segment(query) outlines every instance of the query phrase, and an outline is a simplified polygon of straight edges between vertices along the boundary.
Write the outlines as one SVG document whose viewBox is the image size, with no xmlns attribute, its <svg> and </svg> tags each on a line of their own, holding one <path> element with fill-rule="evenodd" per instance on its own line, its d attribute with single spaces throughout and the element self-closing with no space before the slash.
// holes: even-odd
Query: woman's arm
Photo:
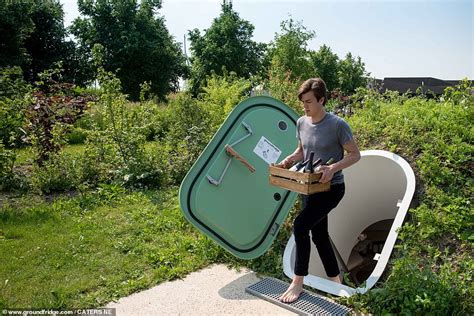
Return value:
<svg viewBox="0 0 474 316">
<path fill-rule="evenodd" d="M 300 140 L 296 149 L 292 154 L 288 156 L 283 160 L 279 163 L 275 165 L 278 167 L 287 169 L 289 168 L 297 162 L 303 160 L 304 156 L 303 148 Z"/>
<path fill-rule="evenodd" d="M 354 164 L 360 160 L 360 153 L 356 142 L 352 139 L 343 145 L 344 150 L 348 153 L 343 159 L 329 166 L 320 166 L 320 170 L 322 173 L 321 179 L 319 180 L 321 183 L 325 183 L 331 181 L 332 177 L 338 171 L 346 168 Z"/>
</svg>

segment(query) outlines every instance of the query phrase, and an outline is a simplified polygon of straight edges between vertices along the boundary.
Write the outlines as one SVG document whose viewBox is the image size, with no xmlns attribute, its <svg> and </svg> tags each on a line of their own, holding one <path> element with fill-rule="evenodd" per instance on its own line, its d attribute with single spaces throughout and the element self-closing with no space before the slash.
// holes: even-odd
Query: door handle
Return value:
<svg viewBox="0 0 474 316">
<path fill-rule="evenodd" d="M 226 145 L 225 148 L 226 152 L 231 156 L 234 157 L 248 168 L 250 172 L 254 173 L 256 170 L 250 163 L 237 152 L 229 145 Z"/>
</svg>

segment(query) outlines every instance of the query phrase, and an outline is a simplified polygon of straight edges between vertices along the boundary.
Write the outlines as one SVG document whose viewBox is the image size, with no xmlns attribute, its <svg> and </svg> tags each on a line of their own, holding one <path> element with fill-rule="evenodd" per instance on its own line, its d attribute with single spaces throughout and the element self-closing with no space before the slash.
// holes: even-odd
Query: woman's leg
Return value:
<svg viewBox="0 0 474 316">
<path fill-rule="evenodd" d="M 335 254 L 330 242 L 328 231 L 328 216 L 325 216 L 322 220 L 315 224 L 311 230 L 312 239 L 316 247 L 326 273 L 329 278 L 333 278 L 339 276 L 340 272 Z"/>
<path fill-rule="evenodd" d="M 332 280 L 339 283 L 341 282 L 339 269 L 336 257 L 332 246 L 330 240 L 328 230 L 328 216 L 326 216 L 323 218 L 312 227 L 311 231 L 312 239 L 317 249 L 327 276 Z M 344 195 L 345 191 L 344 184 L 336 186 L 333 186 L 334 197 L 333 201 L 335 204 L 333 208 L 337 205 Z"/>
<path fill-rule="evenodd" d="M 280 298 L 284 302 L 291 302 L 297 299 L 302 291 L 303 278 L 308 274 L 308 270 L 311 242 L 310 243 L 309 231 L 324 218 L 327 218 L 327 214 L 337 205 L 344 195 L 344 184 L 331 186 L 331 191 L 318 193 L 308 196 L 302 196 L 302 211 L 297 217 L 294 222 L 293 231 L 295 238 L 296 250 L 295 271 L 295 276 L 292 283 L 289 288 Z M 338 269 L 336 261 L 335 269 Z M 327 222 L 326 229 L 327 231 Z"/>
<path fill-rule="evenodd" d="M 326 261 L 325 266 L 329 268 L 325 271 L 331 273 L 327 276 L 335 276 L 334 272 L 336 268 L 339 273 L 336 259 L 330 243 L 327 228 L 327 216 L 330 211 L 336 207 L 344 195 L 345 191 L 344 183 L 331 186 L 331 191 L 318 193 L 303 198 L 303 206 L 302 211 L 297 217 L 294 222 L 293 231 L 295 238 L 296 247 L 295 274 L 303 276 L 308 275 L 308 269 L 310 253 L 310 242 L 309 231 L 312 231 L 314 241 L 321 240 L 317 243 L 322 245 L 323 254 L 319 253 L 322 260 Z M 320 228 L 313 229 L 315 226 Z"/>
</svg>

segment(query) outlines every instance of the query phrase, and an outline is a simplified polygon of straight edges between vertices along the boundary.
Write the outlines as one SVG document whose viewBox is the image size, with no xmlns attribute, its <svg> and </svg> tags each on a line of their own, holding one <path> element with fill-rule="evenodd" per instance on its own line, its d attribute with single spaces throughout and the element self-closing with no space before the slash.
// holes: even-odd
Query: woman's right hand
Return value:
<svg viewBox="0 0 474 316">
<path fill-rule="evenodd" d="M 279 163 L 275 165 L 276 167 L 280 168 L 287 169 L 291 168 L 292 164 L 291 160 L 285 159 L 283 160 Z"/>
</svg>

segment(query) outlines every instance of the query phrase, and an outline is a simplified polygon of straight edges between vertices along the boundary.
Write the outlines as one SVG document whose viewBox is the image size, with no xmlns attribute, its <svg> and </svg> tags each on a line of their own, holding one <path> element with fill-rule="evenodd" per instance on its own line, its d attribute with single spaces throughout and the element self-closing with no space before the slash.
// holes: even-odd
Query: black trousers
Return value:
<svg viewBox="0 0 474 316">
<path fill-rule="evenodd" d="M 315 244 L 328 277 L 335 277 L 340 273 L 336 258 L 329 239 L 328 228 L 328 213 L 337 206 L 343 197 L 345 192 L 345 183 L 331 185 L 330 191 L 317 193 L 310 195 L 302 195 L 302 209 L 300 213 L 296 218 L 294 222 L 293 229 L 296 245 L 296 250 L 295 275 L 302 276 L 308 275 L 308 268 L 310 256 L 311 243 L 309 233 L 311 231 L 312 240 Z"/>
</svg>

